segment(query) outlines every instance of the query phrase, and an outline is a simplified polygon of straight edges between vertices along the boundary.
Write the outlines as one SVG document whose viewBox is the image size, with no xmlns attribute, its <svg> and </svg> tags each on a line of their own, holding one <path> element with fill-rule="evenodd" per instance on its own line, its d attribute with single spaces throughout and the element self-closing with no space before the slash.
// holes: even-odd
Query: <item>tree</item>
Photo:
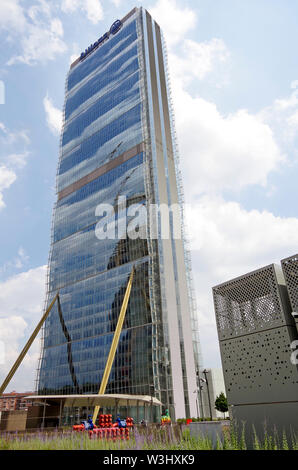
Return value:
<svg viewBox="0 0 298 470">
<path fill-rule="evenodd" d="M 215 402 L 215 406 L 216 410 L 224 414 L 224 416 L 225 418 L 225 414 L 228 410 L 228 406 L 227 399 L 223 392 L 218 396 L 217 397 Z"/>
</svg>

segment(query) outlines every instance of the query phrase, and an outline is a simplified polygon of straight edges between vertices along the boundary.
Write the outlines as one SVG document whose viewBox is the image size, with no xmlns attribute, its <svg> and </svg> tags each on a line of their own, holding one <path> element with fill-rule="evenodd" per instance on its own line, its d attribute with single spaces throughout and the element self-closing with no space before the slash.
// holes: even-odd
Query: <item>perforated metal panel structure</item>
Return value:
<svg viewBox="0 0 298 470">
<path fill-rule="evenodd" d="M 298 416 L 298 372 L 297 367 L 291 363 L 291 344 L 297 337 L 297 331 L 293 317 L 282 270 L 278 265 L 271 265 L 225 283 L 213 288 L 214 303 L 228 402 L 231 407 L 231 415 L 240 423 L 244 421 L 248 430 L 254 425 L 259 432 L 263 431 L 264 421 L 281 429 L 289 430 L 294 427 L 298 430 L 297 419 L 290 416 Z"/>
<path fill-rule="evenodd" d="M 286 280 L 292 311 L 295 319 L 296 319 L 296 324 L 298 328 L 298 254 L 297 254 L 281 261 L 284 275 Z"/>
</svg>

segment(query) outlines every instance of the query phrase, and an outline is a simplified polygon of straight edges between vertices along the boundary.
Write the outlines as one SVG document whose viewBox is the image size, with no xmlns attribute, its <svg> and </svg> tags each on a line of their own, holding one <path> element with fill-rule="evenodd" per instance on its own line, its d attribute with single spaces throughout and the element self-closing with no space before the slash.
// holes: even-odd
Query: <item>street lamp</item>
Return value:
<svg viewBox="0 0 298 470">
<path fill-rule="evenodd" d="M 203 373 L 205 377 L 205 380 L 207 388 L 208 400 L 209 404 L 210 418 L 211 422 L 213 420 L 212 415 L 212 409 L 211 405 L 209 389 L 209 385 L 208 381 L 207 376 L 208 371 L 205 369 L 204 368 Z"/>
<path fill-rule="evenodd" d="M 206 382 L 205 379 L 201 378 L 200 376 L 200 372 L 201 371 L 197 370 L 196 374 L 198 378 L 198 386 L 194 393 L 197 393 L 197 399 L 199 394 L 201 408 L 202 416 L 201 416 L 204 421 L 204 410 L 202 396 L 203 385 L 200 385 Z M 199 412 L 198 415 L 199 417 Z"/>
<path fill-rule="evenodd" d="M 199 418 L 200 413 L 199 415 L 198 400 L 198 389 L 197 389 L 192 392 L 197 394 L 196 399 L 196 403 L 197 417 Z"/>
</svg>

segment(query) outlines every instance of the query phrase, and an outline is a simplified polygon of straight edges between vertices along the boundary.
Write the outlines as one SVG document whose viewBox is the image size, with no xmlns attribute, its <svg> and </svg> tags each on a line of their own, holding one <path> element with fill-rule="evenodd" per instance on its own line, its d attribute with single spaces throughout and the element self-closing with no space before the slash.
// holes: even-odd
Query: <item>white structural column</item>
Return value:
<svg viewBox="0 0 298 470">
<path fill-rule="evenodd" d="M 178 278 L 176 283 L 180 302 L 180 307 L 182 334 L 181 342 L 183 342 L 187 380 L 188 396 L 191 416 L 196 416 L 196 395 L 193 393 L 196 388 L 196 374 L 194 357 L 193 342 L 188 340 L 192 337 L 190 302 L 188 291 L 183 241 L 182 239 L 174 239 L 175 249 L 172 255 L 176 257 L 176 262 L 177 270 L 176 274 Z M 156 43 L 156 53 L 158 58 L 159 80 L 161 91 L 160 96 L 162 108 L 164 132 L 166 141 L 164 147 L 165 156 L 167 160 L 167 170 L 169 183 L 168 185 L 170 194 L 169 196 L 171 205 L 179 205 L 175 164 L 172 138 L 170 120 L 169 106 L 166 83 L 165 66 L 162 47 L 160 27 L 154 22 L 155 27 Z"/>
<path fill-rule="evenodd" d="M 185 404 L 185 394 L 189 404 L 189 412 L 192 416 L 196 416 L 196 397 L 193 392 L 196 388 L 196 375 L 192 337 L 191 320 L 183 242 L 182 240 L 174 240 L 171 235 L 166 239 L 160 237 L 159 241 L 162 251 L 162 257 L 161 276 L 165 283 L 165 294 L 167 307 L 171 367 L 173 384 L 173 391 L 176 414 L 176 418 L 185 417 L 186 413 Z M 174 156 L 170 120 L 169 105 L 167 93 L 165 69 L 160 30 L 158 25 L 154 22 L 149 14 L 145 12 L 143 17 L 145 49 L 147 65 L 147 79 L 151 120 L 150 124 L 153 154 L 151 158 L 155 158 L 158 198 L 158 204 L 169 207 L 174 204 L 179 204 Z M 183 352 L 185 361 L 184 374 L 187 384 L 184 388 L 183 380 L 182 357 Z M 180 318 L 180 331 L 179 328 L 179 316 Z"/>
</svg>

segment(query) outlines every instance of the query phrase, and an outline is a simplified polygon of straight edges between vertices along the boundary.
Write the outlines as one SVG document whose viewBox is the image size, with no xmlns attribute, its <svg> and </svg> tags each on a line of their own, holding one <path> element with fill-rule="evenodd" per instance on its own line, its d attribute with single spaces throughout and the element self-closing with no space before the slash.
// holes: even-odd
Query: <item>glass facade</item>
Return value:
<svg viewBox="0 0 298 470">
<path fill-rule="evenodd" d="M 125 320 L 106 393 L 113 393 L 157 396 L 175 417 L 175 384 L 173 378 L 174 359 L 171 342 L 168 294 L 165 287 L 167 277 L 164 250 L 161 240 L 150 240 L 149 220 L 143 220 L 141 224 L 147 236 L 134 239 L 122 235 L 124 216 L 130 223 L 129 208 L 137 204 L 146 208 L 151 204 L 159 201 L 158 164 L 153 146 L 154 126 L 152 122 L 152 101 L 148 66 L 148 45 L 144 24 L 147 13 L 142 9 L 135 9 L 126 17 L 119 32 L 107 35 L 106 40 L 85 58 L 74 63 L 67 76 L 63 127 L 57 178 L 57 202 L 54 209 L 51 247 L 48 274 L 47 306 L 59 290 L 60 306 L 56 303 L 45 324 L 43 331 L 43 346 L 38 373 L 38 394 L 98 393 L 106 362 L 131 270 L 135 265 L 135 275 Z M 95 231 L 100 219 L 95 209 L 101 204 L 108 204 L 114 208 L 113 221 L 116 235 L 114 239 L 99 239 Z M 178 342 L 175 346 L 183 355 L 183 410 L 189 410 L 184 348 L 180 305 Z M 177 282 L 178 263 L 174 261 L 175 282 L 172 294 L 175 304 L 180 304 Z M 120 197 L 125 197 L 126 209 L 118 204 Z"/>
</svg>

